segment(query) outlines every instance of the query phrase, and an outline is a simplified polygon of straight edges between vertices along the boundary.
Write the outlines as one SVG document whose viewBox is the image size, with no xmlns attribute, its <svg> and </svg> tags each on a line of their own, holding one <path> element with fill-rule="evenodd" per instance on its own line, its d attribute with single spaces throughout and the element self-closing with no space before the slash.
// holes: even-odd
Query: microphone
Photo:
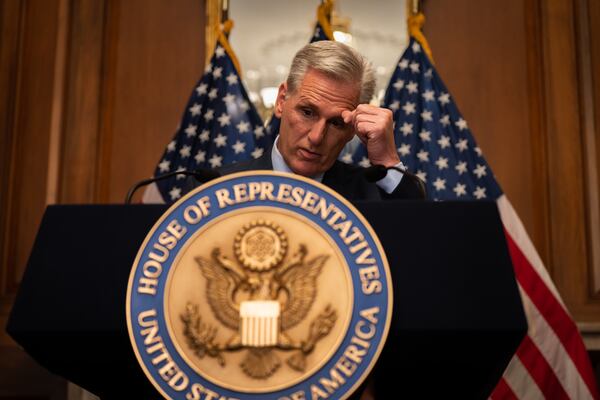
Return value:
<svg viewBox="0 0 600 400">
<path fill-rule="evenodd" d="M 387 171 L 391 169 L 397 170 L 403 174 L 403 179 L 408 179 L 414 182 L 422 198 L 425 199 L 426 197 L 426 188 L 424 183 L 421 179 L 404 168 L 400 168 L 395 166 L 390 167 L 386 167 L 382 165 L 377 165 L 377 164 L 366 168 L 364 172 L 365 178 L 368 182 L 375 183 L 383 178 L 387 175 Z"/>
<path fill-rule="evenodd" d="M 374 183 L 384 178 L 387 174 L 387 170 L 388 170 L 385 166 L 381 165 L 372 165 L 368 167 L 367 167 L 364 172 L 365 177 L 368 182 Z"/>
<path fill-rule="evenodd" d="M 382 165 L 376 164 L 366 168 L 364 172 L 366 180 L 372 183 L 374 183 L 384 178 L 387 174 L 387 170 L 393 169 L 398 171 L 404 174 L 409 174 L 406 169 L 400 168 L 394 166 L 390 167 L 386 167 Z"/>
<path fill-rule="evenodd" d="M 205 183 L 209 181 L 217 178 L 221 176 L 221 174 L 214 170 L 203 169 L 199 169 L 195 171 L 180 170 L 182 171 L 176 171 L 140 181 L 136 183 L 131 187 L 127 193 L 125 200 L 125 204 L 130 204 L 132 198 L 134 194 L 139 188 L 155 182 L 161 181 L 172 177 L 178 175 L 193 176 L 197 181 L 201 183 Z"/>
</svg>

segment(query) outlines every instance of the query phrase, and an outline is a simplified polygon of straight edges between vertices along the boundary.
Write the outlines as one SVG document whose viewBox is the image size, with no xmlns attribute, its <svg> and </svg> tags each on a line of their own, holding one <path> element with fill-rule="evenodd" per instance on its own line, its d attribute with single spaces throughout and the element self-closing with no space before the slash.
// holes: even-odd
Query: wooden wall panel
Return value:
<svg viewBox="0 0 600 400">
<path fill-rule="evenodd" d="M 8 202 L 6 210 L 5 263 L 2 267 L 6 274 L 6 287 L 9 292 L 13 292 L 21 276 L 33 242 L 34 237 L 46 203 L 46 190 L 49 143 L 54 85 L 54 73 L 58 19 L 59 0 L 20 2 L 21 13 L 16 20 L 21 20 L 19 36 L 19 47 L 16 62 L 17 71 L 12 82 L 15 101 L 12 105 L 12 115 L 6 128 L 11 142 L 8 189 L 7 194 Z"/>
<path fill-rule="evenodd" d="M 593 110 L 594 118 L 594 133 L 596 141 L 596 150 L 597 160 L 596 167 L 600 172 L 600 1 L 588 0 L 585 5 L 587 6 L 588 14 L 589 38 L 589 49 L 591 60 L 591 64 L 592 82 L 594 106 Z M 600 173 L 595 184 L 600 188 Z"/>
<path fill-rule="evenodd" d="M 425 2 L 426 25 L 425 32 L 430 42 L 438 69 L 466 118 L 506 194 L 520 216 L 563 298 L 577 321 L 600 321 L 600 304 L 592 291 L 593 278 L 591 267 L 590 249 L 594 244 L 589 234 L 590 219 L 586 209 L 588 198 L 586 188 L 594 188 L 595 182 L 586 182 L 584 129 L 581 104 L 582 84 L 580 70 L 581 59 L 578 55 L 578 40 L 576 4 L 585 2 L 570 0 L 512 0 L 500 2 L 475 2 L 467 0 Z M 593 47 L 598 39 L 598 24 L 591 21 L 590 48 L 581 49 L 579 54 L 592 51 L 592 63 L 598 63 Z M 590 19 L 597 15 L 598 2 L 590 2 Z M 597 86 L 599 65 L 595 64 L 594 81 Z M 594 86 L 595 96 L 599 96 L 598 88 Z"/>
<path fill-rule="evenodd" d="M 0 153 L 0 324 L 4 326 L 42 215 L 48 202 L 81 203 L 120 201 L 129 184 L 135 180 L 152 174 L 154 166 L 173 132 L 188 96 L 203 69 L 204 39 L 204 2 L 192 0 L 175 4 L 165 0 L 140 1 L 96 0 L 5 0 L 0 3 Z M 66 382 L 36 365 L 2 330 L 0 336 L 0 398 L 66 398 Z"/>
<path fill-rule="evenodd" d="M 0 169 L 0 224 L 0 325 L 4 328 L 17 287 L 20 280 L 47 200 L 48 176 L 50 162 L 50 139 L 57 126 L 55 102 L 62 99 L 57 99 L 56 68 L 61 52 L 58 40 L 65 9 L 63 0 L 7 0 L 0 3 L 0 22 L 1 26 L 0 49 L 0 85 L 2 89 L 0 101 Z M 0 332 L 0 398 L 45 399 L 65 399 L 67 383 L 38 365 L 14 343 L 2 328 Z"/>
<path fill-rule="evenodd" d="M 122 202 L 129 187 L 135 182 L 152 175 L 166 145 L 171 139 L 179 122 L 187 100 L 204 69 L 204 2 L 196 0 L 178 1 L 176 8 L 172 2 L 160 1 L 133 0 L 118 3 L 118 33 L 112 36 L 113 40 L 110 44 L 114 52 L 114 57 L 107 69 L 109 75 L 105 77 L 112 87 L 106 102 L 107 111 L 103 136 L 105 154 L 100 178 L 104 189 L 98 199 L 104 202 Z"/>
<path fill-rule="evenodd" d="M 590 291 L 589 256 L 589 244 L 586 230 L 585 193 L 584 183 L 585 167 L 583 152 L 583 127 L 581 121 L 580 87 L 577 48 L 575 3 L 565 0 L 555 0 L 543 3 L 543 13 L 545 38 L 544 45 L 546 68 L 547 131 L 549 160 L 548 165 L 551 180 L 549 185 L 551 202 L 550 215 L 552 226 L 552 261 L 555 266 L 554 276 L 558 289 L 578 321 L 598 321 L 600 314 L 600 301 L 592 299 Z"/>
<path fill-rule="evenodd" d="M 64 128 L 62 140 L 59 191 L 59 203 L 88 203 L 94 201 L 96 194 L 97 167 L 100 139 L 100 110 L 102 87 L 105 83 L 102 78 L 104 33 L 106 21 L 105 17 L 106 1 L 96 0 L 80 0 L 71 2 L 68 60 L 66 75 L 67 79 L 65 103 Z"/>
<path fill-rule="evenodd" d="M 579 43 L 578 55 L 581 62 L 580 73 L 580 80 L 583 128 L 584 128 L 584 153 L 586 170 L 587 216 L 589 250 L 591 263 L 590 267 L 591 281 L 590 289 L 595 298 L 600 299 L 600 1 L 578 0 L 578 13 L 580 21 L 578 25 Z"/>
<path fill-rule="evenodd" d="M 203 69 L 204 55 L 204 2 L 192 0 L 174 6 L 169 1 L 129 2 L 85 0 L 6 0 L 2 5 L 0 54 L 1 58 L 0 80 L 3 84 L 0 119 L 2 134 L 0 144 L 2 193 L 0 197 L 2 244 L 0 276 L 0 295 L 13 292 L 19 281 L 48 198 L 48 171 L 60 163 L 59 190 L 58 201 L 64 203 L 119 202 L 132 182 L 152 174 L 155 164 L 174 131 L 188 97 Z M 56 150 L 50 143 L 50 135 L 57 129 L 62 131 Z M 59 26 L 68 32 L 68 40 L 58 48 Z M 62 120 L 56 122 L 56 109 L 65 111 Z M 66 54 L 67 64 L 57 61 Z"/>
<path fill-rule="evenodd" d="M 17 87 L 16 83 L 19 72 L 18 65 L 20 51 L 21 25 L 24 14 L 22 3 L 17 0 L 0 2 L 0 88 L 4 88 L 0 92 L 0 297 L 6 293 L 8 288 L 8 250 L 9 244 L 7 240 L 9 233 L 9 219 L 11 204 L 10 187 L 12 186 L 11 169 L 14 138 L 13 124 L 14 118 L 15 99 L 17 94 Z"/>
<path fill-rule="evenodd" d="M 155 0 L 151 1 L 134 0 L 125 2 L 113 0 L 100 1 L 81 0 L 75 2 L 72 10 L 67 98 L 63 146 L 60 201 L 66 203 L 121 202 L 130 185 L 153 174 L 154 167 L 175 130 L 188 97 L 203 69 L 204 57 L 204 2 L 195 0 L 180 1 L 175 7 L 172 2 Z"/>
</svg>

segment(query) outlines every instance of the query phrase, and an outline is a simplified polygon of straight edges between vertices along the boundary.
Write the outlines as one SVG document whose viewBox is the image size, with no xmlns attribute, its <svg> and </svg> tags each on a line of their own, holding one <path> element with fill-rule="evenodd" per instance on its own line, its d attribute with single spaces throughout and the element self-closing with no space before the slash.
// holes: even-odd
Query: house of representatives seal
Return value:
<svg viewBox="0 0 600 400">
<path fill-rule="evenodd" d="M 173 205 L 153 227 L 139 250 L 130 275 L 126 306 L 129 335 L 137 358 L 149 380 L 165 398 L 194 400 L 205 399 L 310 399 L 345 398 L 354 392 L 372 369 L 383 347 L 391 319 L 392 291 L 390 272 L 381 244 L 367 222 L 349 202 L 323 184 L 295 175 L 266 171 L 251 171 L 222 177 L 198 188 Z"/>
</svg>

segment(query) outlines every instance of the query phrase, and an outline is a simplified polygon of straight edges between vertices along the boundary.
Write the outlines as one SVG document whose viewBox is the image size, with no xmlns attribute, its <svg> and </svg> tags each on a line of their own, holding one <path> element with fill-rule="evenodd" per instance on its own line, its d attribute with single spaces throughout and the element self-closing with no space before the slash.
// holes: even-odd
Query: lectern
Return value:
<svg viewBox="0 0 600 400">
<path fill-rule="evenodd" d="M 376 392 L 383 398 L 418 394 L 420 398 L 486 399 L 527 331 L 527 325 L 496 205 L 492 202 L 429 202 L 390 201 L 381 203 L 355 203 L 378 235 L 388 258 L 393 280 L 394 301 L 392 323 L 385 347 L 373 372 Z M 126 327 L 125 300 L 130 269 L 137 252 L 147 233 L 167 207 L 152 205 L 48 206 L 43 219 L 6 330 L 35 359 L 53 373 L 58 374 L 103 398 L 160 398 L 147 380 L 132 351 Z"/>
</svg>

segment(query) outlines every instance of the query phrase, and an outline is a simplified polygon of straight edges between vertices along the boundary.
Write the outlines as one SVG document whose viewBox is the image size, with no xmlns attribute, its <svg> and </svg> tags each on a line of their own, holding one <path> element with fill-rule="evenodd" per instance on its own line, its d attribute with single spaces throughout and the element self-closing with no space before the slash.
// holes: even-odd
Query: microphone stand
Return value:
<svg viewBox="0 0 600 400">
<path fill-rule="evenodd" d="M 130 204 L 133 196 L 136 191 L 141 187 L 149 184 L 167 179 L 172 177 L 178 175 L 194 176 L 199 182 L 205 182 L 213 179 L 220 176 L 220 174 L 216 172 L 212 171 L 208 171 L 201 173 L 194 171 L 177 171 L 140 181 L 135 184 L 129 189 L 125 198 L 125 204 Z"/>
</svg>

